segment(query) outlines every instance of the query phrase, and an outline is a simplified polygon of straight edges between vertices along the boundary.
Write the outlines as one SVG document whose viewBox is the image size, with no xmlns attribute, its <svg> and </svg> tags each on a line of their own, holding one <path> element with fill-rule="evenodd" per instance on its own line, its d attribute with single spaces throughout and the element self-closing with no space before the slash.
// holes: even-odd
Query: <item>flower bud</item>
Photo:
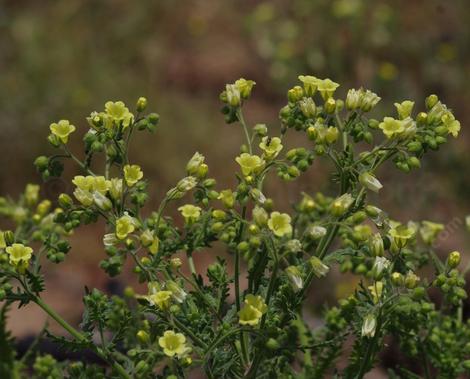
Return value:
<svg viewBox="0 0 470 379">
<path fill-rule="evenodd" d="M 327 232 L 327 229 L 324 227 L 318 225 L 314 225 L 310 227 L 307 232 L 309 236 L 315 240 L 317 240 L 325 236 Z"/>
<path fill-rule="evenodd" d="M 410 289 L 414 289 L 417 285 L 420 279 L 420 278 L 411 271 L 409 271 L 405 277 L 404 282 L 406 288 Z"/>
<path fill-rule="evenodd" d="M 255 206 L 252 212 L 252 216 L 254 221 L 257 225 L 261 227 L 266 225 L 268 221 L 269 217 L 268 214 L 265 209 L 262 208 L 258 206 Z"/>
<path fill-rule="evenodd" d="M 325 111 L 329 114 L 333 114 L 335 112 L 336 108 L 336 102 L 333 98 L 329 97 L 325 102 L 324 107 Z"/>
<path fill-rule="evenodd" d="M 150 342 L 150 338 L 149 334 L 145 331 L 143 330 L 139 330 L 136 335 L 141 344 L 146 344 Z"/>
<path fill-rule="evenodd" d="M 182 263 L 181 259 L 176 257 L 171 259 L 170 262 L 171 267 L 175 270 L 179 269 L 182 265 Z"/>
<path fill-rule="evenodd" d="M 73 204 L 73 200 L 72 199 L 68 194 L 63 193 L 59 195 L 58 200 L 59 205 L 63 208 L 66 209 L 70 208 Z"/>
<path fill-rule="evenodd" d="M 290 266 L 286 268 L 286 273 L 291 283 L 294 292 L 296 292 L 300 291 L 303 287 L 303 282 L 302 275 L 299 269 L 295 266 Z"/>
<path fill-rule="evenodd" d="M 8 230 L 8 231 L 3 232 L 3 236 L 6 246 L 11 246 L 15 241 L 15 236 L 13 232 Z"/>
<path fill-rule="evenodd" d="M 38 156 L 34 162 L 35 167 L 36 166 L 39 171 L 43 171 L 47 169 L 49 165 L 49 158 L 45 156 Z"/>
<path fill-rule="evenodd" d="M 447 263 L 450 268 L 455 268 L 460 264 L 461 256 L 459 252 L 458 251 L 454 251 L 450 253 L 447 260 Z"/>
<path fill-rule="evenodd" d="M 256 124 L 253 128 L 253 132 L 258 136 L 263 137 L 267 135 L 268 129 L 266 125 L 264 124 Z"/>
<path fill-rule="evenodd" d="M 382 237 L 379 233 L 376 233 L 369 238 L 369 249 L 372 255 L 378 257 L 379 257 L 383 256 L 384 250 L 384 245 Z"/>
<path fill-rule="evenodd" d="M 343 215 L 349 208 L 352 204 L 353 200 L 352 196 L 348 193 L 342 195 L 333 201 L 330 206 L 330 213 L 335 216 L 339 217 Z"/>
<path fill-rule="evenodd" d="M 316 112 L 316 106 L 312 98 L 308 97 L 310 98 L 305 98 L 300 101 L 299 104 L 300 109 L 303 115 L 307 118 L 312 118 L 315 116 Z"/>
<path fill-rule="evenodd" d="M 415 103 L 414 102 L 409 100 L 406 100 L 401 103 L 394 103 L 395 106 L 397 110 L 398 115 L 401 120 L 405 119 L 411 116 L 411 113 L 413 109 Z"/>
<path fill-rule="evenodd" d="M 428 110 L 434 107 L 434 105 L 436 105 L 438 101 L 439 100 L 437 95 L 433 94 L 432 94 L 425 99 L 425 103 L 426 107 Z"/>
<path fill-rule="evenodd" d="M 403 286 L 404 282 L 404 278 L 402 274 L 398 272 L 393 272 L 391 275 L 391 279 L 392 283 L 396 286 Z"/>
<path fill-rule="evenodd" d="M 105 211 L 108 211 L 112 209 L 112 202 L 104 195 L 97 191 L 93 191 L 93 200 L 96 205 L 101 209 Z"/>
<path fill-rule="evenodd" d="M 296 86 L 294 87 L 288 91 L 287 95 L 289 102 L 294 103 L 300 100 L 301 100 L 304 95 L 304 92 L 301 86 Z"/>
</svg>

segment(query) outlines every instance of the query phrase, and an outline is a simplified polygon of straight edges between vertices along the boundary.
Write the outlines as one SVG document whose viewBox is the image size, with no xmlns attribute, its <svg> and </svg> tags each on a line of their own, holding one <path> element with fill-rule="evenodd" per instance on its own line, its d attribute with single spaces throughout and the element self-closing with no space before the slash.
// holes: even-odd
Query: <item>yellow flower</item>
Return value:
<svg viewBox="0 0 470 379">
<path fill-rule="evenodd" d="M 94 200 L 93 195 L 90 191 L 83 190 L 80 188 L 76 188 L 73 193 L 75 197 L 81 204 L 85 206 L 89 206 L 93 204 Z"/>
<path fill-rule="evenodd" d="M 381 123 L 379 124 L 379 128 L 382 129 L 383 133 L 387 136 L 386 137 L 390 139 L 400 135 L 405 131 L 405 127 L 404 123 L 400 120 L 397 120 L 391 117 L 385 117 Z"/>
<path fill-rule="evenodd" d="M 119 200 L 121 197 L 122 193 L 122 189 L 123 183 L 122 179 L 116 178 L 112 178 L 109 182 L 109 192 L 111 196 L 114 200 Z"/>
<path fill-rule="evenodd" d="M 318 84 L 320 80 L 313 76 L 309 75 L 301 75 L 297 78 L 303 83 L 305 92 L 308 96 L 313 96 L 315 93 L 317 89 Z"/>
<path fill-rule="evenodd" d="M 253 87 L 256 83 L 255 82 L 251 80 L 247 80 L 243 78 L 239 78 L 241 79 L 236 80 L 234 84 L 240 93 L 241 97 L 245 99 L 247 99 L 250 95 Z"/>
<path fill-rule="evenodd" d="M 131 233 L 135 230 L 135 220 L 130 216 L 126 214 L 125 215 L 119 218 L 116 222 L 116 232 L 115 232 L 118 239 L 122 240 L 124 239 Z"/>
<path fill-rule="evenodd" d="M 379 301 L 382 295 L 383 291 L 383 283 L 382 281 L 378 281 L 374 283 L 374 285 L 368 287 L 368 288 L 371 293 L 373 300 L 374 304 L 377 304 Z"/>
<path fill-rule="evenodd" d="M 75 126 L 71 124 L 68 120 L 61 120 L 57 123 L 53 123 L 50 125 L 50 129 L 51 133 L 57 137 L 64 144 L 68 142 L 69 135 L 75 131 L 76 130 Z"/>
<path fill-rule="evenodd" d="M 267 309 L 267 306 L 261 296 L 257 295 L 248 294 L 245 298 L 245 304 L 252 306 L 262 314 L 266 313 Z"/>
<path fill-rule="evenodd" d="M 11 264 L 17 266 L 21 263 L 28 263 L 32 256 L 33 249 L 29 247 L 22 244 L 16 243 L 15 243 L 11 246 L 6 247 L 6 251 L 9 256 L 9 260 Z"/>
<path fill-rule="evenodd" d="M 321 95 L 324 100 L 326 100 L 332 97 L 334 92 L 339 86 L 339 84 L 327 78 L 327 79 L 322 80 L 318 80 L 317 87 L 317 88 Z"/>
<path fill-rule="evenodd" d="M 29 205 L 33 205 L 37 203 L 39 199 L 39 194 L 40 186 L 38 185 L 31 184 L 27 184 L 24 196 L 27 204 Z"/>
<path fill-rule="evenodd" d="M 458 137 L 461 127 L 461 125 L 459 121 L 455 119 L 455 117 L 452 113 L 448 112 L 442 118 L 444 125 L 447 129 L 449 135 L 450 133 L 454 138 Z"/>
<path fill-rule="evenodd" d="M 201 208 L 197 206 L 195 206 L 191 204 L 187 204 L 178 208 L 185 220 L 188 224 L 193 222 L 197 220 L 200 216 L 201 212 Z"/>
<path fill-rule="evenodd" d="M 222 202 L 227 208 L 231 208 L 234 206 L 235 198 L 234 193 L 229 189 L 225 190 L 222 190 L 219 194 L 218 199 L 222 201 Z"/>
<path fill-rule="evenodd" d="M 168 330 L 164 332 L 163 336 L 159 338 L 159 344 L 163 349 L 165 355 L 172 357 L 176 355 L 180 356 L 184 354 L 187 350 L 186 344 L 186 339 L 184 335 L 180 333 L 176 333 L 172 330 Z"/>
<path fill-rule="evenodd" d="M 429 245 L 433 243 L 438 236 L 440 232 L 444 230 L 444 225 L 442 224 L 432 222 L 428 221 L 423 221 L 422 224 L 421 228 L 419 230 L 421 236 L 424 242 Z"/>
<path fill-rule="evenodd" d="M 148 296 L 147 298 L 150 303 L 159 307 L 160 309 L 164 310 L 168 308 L 170 304 L 172 293 L 171 291 L 161 290 L 163 291 L 158 291 Z"/>
<path fill-rule="evenodd" d="M 285 235 L 289 235 L 292 233 L 291 218 L 288 214 L 284 213 L 276 212 L 272 212 L 268 221 L 268 226 L 275 235 L 279 237 L 283 237 Z"/>
<path fill-rule="evenodd" d="M 262 316 L 267 310 L 267 306 L 261 296 L 257 296 L 250 294 L 245 297 L 245 304 L 239 313 L 239 323 L 243 325 L 251 325 L 253 326 L 258 324 Z"/>
<path fill-rule="evenodd" d="M 389 234 L 398 248 L 403 248 L 412 237 L 414 236 L 415 232 L 414 230 L 404 225 L 399 224 L 391 229 L 390 228 Z"/>
<path fill-rule="evenodd" d="M 134 186 L 137 182 L 143 178 L 143 173 L 139 165 L 125 165 L 123 171 L 124 169 L 124 174 L 125 180 L 128 186 L 130 187 Z"/>
<path fill-rule="evenodd" d="M 408 117 L 410 117 L 415 103 L 414 102 L 409 100 L 406 100 L 401 103 L 394 103 L 395 106 L 400 119 L 402 120 Z"/>
<path fill-rule="evenodd" d="M 241 168 L 243 175 L 247 176 L 253 173 L 257 173 L 262 169 L 264 165 L 264 162 L 259 156 L 255 155 L 251 155 L 247 153 L 243 153 L 235 159 L 237 163 L 241 166 Z"/>
<path fill-rule="evenodd" d="M 273 138 L 265 136 L 260 143 L 259 146 L 264 152 L 265 156 L 270 159 L 272 159 L 276 157 L 279 153 L 282 150 L 283 146 L 279 137 L 273 137 Z"/>
<path fill-rule="evenodd" d="M 133 118 L 133 114 L 129 112 L 129 110 L 122 101 L 113 102 L 108 100 L 105 105 L 106 114 L 110 119 L 116 123 L 122 122 L 123 127 L 125 128 L 129 126 Z"/>
<path fill-rule="evenodd" d="M 95 176 L 97 177 L 93 177 L 92 184 L 93 191 L 97 191 L 103 195 L 105 195 L 110 187 L 111 184 L 110 181 L 106 180 L 104 176 Z"/>
<path fill-rule="evenodd" d="M 94 177 L 92 176 L 75 176 L 72 182 L 76 187 L 82 190 L 87 191 L 92 191 L 93 189 L 94 181 Z"/>
<path fill-rule="evenodd" d="M 2 249 L 6 248 L 6 244 L 5 239 L 4 232 L 0 231 L 0 249 Z"/>
<path fill-rule="evenodd" d="M 258 324 L 262 316 L 259 311 L 252 306 L 248 305 L 245 305 L 239 312 L 239 323 L 242 325 L 249 325 L 254 326 Z"/>
</svg>

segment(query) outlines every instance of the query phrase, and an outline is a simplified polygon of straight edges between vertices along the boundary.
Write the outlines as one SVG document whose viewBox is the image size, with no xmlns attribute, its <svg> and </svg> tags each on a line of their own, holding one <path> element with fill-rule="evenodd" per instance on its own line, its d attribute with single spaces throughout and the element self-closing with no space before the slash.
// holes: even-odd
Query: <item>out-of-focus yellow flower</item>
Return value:
<svg viewBox="0 0 470 379">
<path fill-rule="evenodd" d="M 233 208 L 235 200 L 235 197 L 233 192 L 229 189 L 225 190 L 222 190 L 219 194 L 218 199 L 221 200 L 224 205 L 228 208 Z"/>
<path fill-rule="evenodd" d="M 383 282 L 381 281 L 377 281 L 372 285 L 368 287 L 368 288 L 371 293 L 373 300 L 374 304 L 377 304 L 379 301 L 382 295 L 383 291 Z"/>
<path fill-rule="evenodd" d="M 37 203 L 39 199 L 39 193 L 40 187 L 39 185 L 31 184 L 27 184 L 25 189 L 25 193 L 24 194 L 26 202 L 29 206 L 33 205 Z"/>
<path fill-rule="evenodd" d="M 168 309 L 171 300 L 172 292 L 170 291 L 164 290 L 160 290 L 162 291 L 157 291 L 154 293 L 146 297 L 150 304 L 158 306 L 159 308 L 163 310 Z"/>
</svg>

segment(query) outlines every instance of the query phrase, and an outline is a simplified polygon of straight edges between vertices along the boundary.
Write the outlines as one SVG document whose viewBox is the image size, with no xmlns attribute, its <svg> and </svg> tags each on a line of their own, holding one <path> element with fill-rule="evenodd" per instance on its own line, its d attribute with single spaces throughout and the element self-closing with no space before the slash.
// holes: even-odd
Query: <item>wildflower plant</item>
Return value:
<svg viewBox="0 0 470 379">
<path fill-rule="evenodd" d="M 380 181 L 382 165 L 389 160 L 404 173 L 419 168 L 424 155 L 438 149 L 461 129 L 452 112 L 434 95 L 429 96 L 421 109 L 409 100 L 394 104 L 397 110 L 379 119 L 369 116 L 381 98 L 368 89 L 350 89 L 342 99 L 338 83 L 306 74 L 287 94 L 287 103 L 280 111 L 280 127 L 275 133 L 262 124 L 248 125 L 242 111 L 256 83 L 242 78 L 227 86 L 220 96 L 227 124 L 239 123 L 246 139 L 234 161 L 239 165 L 234 188 L 218 188 L 202 153 L 194 153 L 180 179 L 165 195 L 156 211 L 143 211 L 148 198 L 146 175 L 139 165 L 128 158 L 133 133 L 155 130 L 160 118 L 156 113 L 145 113 L 147 99 L 139 98 L 133 114 L 123 102 L 107 102 L 103 112 L 92 112 L 87 119 L 90 128 L 84 133 L 84 158 L 70 150 L 68 144 L 78 129 L 65 119 L 50 125 L 49 143 L 59 152 L 51 156 L 39 156 L 34 163 L 45 180 L 62 175 L 64 160 L 73 160 L 82 172 L 72 180 L 73 190 L 54 199 L 40 200 L 38 185 L 28 185 L 18 200 L 0 199 L 0 214 L 11 220 L 13 227 L 0 233 L 0 298 L 8 305 L 36 303 L 70 335 L 66 337 L 47 335 L 68 349 L 93 351 L 105 364 L 97 365 L 87 362 L 57 362 L 52 356 L 39 354 L 31 367 L 34 377 L 185 378 L 198 368 L 209 378 L 323 378 L 336 371 L 337 377 L 362 378 L 375 364 L 391 339 L 414 365 L 390 368 L 390 376 L 453 378 L 470 369 L 470 322 L 462 317 L 465 277 L 459 270 L 460 252 L 452 252 L 442 261 L 433 249 L 433 243 L 444 226 L 434 222 L 397 222 L 369 200 L 368 193 L 386 191 Z M 68 239 L 78 227 L 105 220 L 101 268 L 111 277 L 120 275 L 129 259 L 139 281 L 147 284 L 148 292 L 139 294 L 129 287 L 119 296 L 87 289 L 83 298 L 85 309 L 79 329 L 71 326 L 44 301 L 44 259 L 60 264 L 71 248 Z M 332 161 L 335 171 L 332 179 L 338 190 L 335 194 L 301 193 L 288 213 L 270 198 L 264 186 L 267 176 L 276 176 L 283 181 L 293 181 L 323 160 Z M 324 311 L 323 323 L 317 327 L 308 322 L 310 310 L 306 302 L 308 293 L 318 294 L 337 272 L 356 274 L 358 286 Z M 206 253 L 218 241 L 226 252 L 214 257 L 205 272 L 196 266 L 192 256 Z M 2 363 L 3 372 L 27 372 L 28 362 L 15 360 L 12 352 Z M 291 133 L 304 134 L 308 147 L 285 148 Z M 176 218 L 168 216 L 171 204 L 180 212 Z M 430 294 L 441 293 L 442 300 L 438 305 Z M 339 357 L 348 355 L 347 364 L 337 365 Z"/>
</svg>

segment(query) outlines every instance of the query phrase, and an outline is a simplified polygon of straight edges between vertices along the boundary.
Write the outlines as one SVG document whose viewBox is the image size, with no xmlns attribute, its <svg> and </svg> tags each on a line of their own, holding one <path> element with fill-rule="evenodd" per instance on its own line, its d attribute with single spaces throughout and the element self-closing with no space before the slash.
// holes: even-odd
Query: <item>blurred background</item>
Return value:
<svg viewBox="0 0 470 379">
<path fill-rule="evenodd" d="M 465 215 L 470 213 L 470 132 L 466 126 L 469 119 L 470 85 L 470 5 L 467 0 L 393 0 L 313 0 L 269 1 L 214 0 L 184 1 L 71 0 L 65 1 L 0 0 L 0 163 L 0 194 L 15 196 L 29 182 L 40 182 L 32 164 L 37 155 L 51 153 L 46 140 L 49 124 L 62 118 L 68 119 L 79 128 L 70 145 L 78 153 L 82 147 L 79 135 L 87 130 L 86 116 L 93 110 L 102 110 L 106 100 L 124 100 L 131 109 L 139 95 L 149 98 L 149 109 L 162 115 L 156 135 L 139 134 L 133 143 L 130 160 L 141 165 L 149 181 L 152 198 L 148 206 L 155 208 L 165 191 L 183 175 L 185 163 L 196 150 L 206 155 L 212 177 L 218 178 L 219 188 L 235 183 L 231 168 L 235 169 L 234 157 L 244 139 L 237 125 L 225 125 L 217 97 L 225 84 L 244 76 L 257 82 L 252 98 L 245 107 L 249 123 L 265 122 L 275 136 L 279 131 L 278 111 L 284 103 L 286 90 L 295 85 L 299 74 L 328 77 L 341 84 L 339 95 L 344 96 L 348 88 L 364 86 L 379 94 L 383 99 L 376 111 L 394 113 L 393 101 L 414 100 L 421 108 L 426 95 L 435 93 L 452 108 L 462 123 L 461 135 L 436 153 L 427 154 L 420 169 L 409 175 L 385 167 L 379 177 L 385 187 L 377 203 L 398 220 L 423 219 L 445 223 L 447 227 L 438 244 L 438 250 L 445 254 L 454 249 L 467 250 L 470 240 L 465 231 Z M 97 265 L 104 255 L 101 239 L 104 225 L 98 224 L 84 229 L 72 239 L 74 248 L 63 265 L 47 265 L 49 291 L 46 298 L 70 321 L 79 322 L 82 308 L 80 299 L 85 285 L 106 289 L 119 284 L 109 282 Z M 287 185 L 270 184 L 271 192 L 281 208 L 287 209 L 301 190 L 311 192 L 329 189 L 327 170 L 318 160 L 301 180 Z M 31 306 L 9 322 L 16 335 L 21 336 L 40 330 L 45 318 Z M 53 199 L 59 192 L 71 190 L 63 181 L 44 183 L 43 194 Z M 335 289 L 321 289 L 317 299 L 332 299 L 349 284 L 344 282 Z M 214 253 L 198 256 L 198 264 L 211 263 Z M 79 173 L 71 165 L 65 177 Z M 130 273 L 121 280 L 133 282 Z"/>
</svg>

